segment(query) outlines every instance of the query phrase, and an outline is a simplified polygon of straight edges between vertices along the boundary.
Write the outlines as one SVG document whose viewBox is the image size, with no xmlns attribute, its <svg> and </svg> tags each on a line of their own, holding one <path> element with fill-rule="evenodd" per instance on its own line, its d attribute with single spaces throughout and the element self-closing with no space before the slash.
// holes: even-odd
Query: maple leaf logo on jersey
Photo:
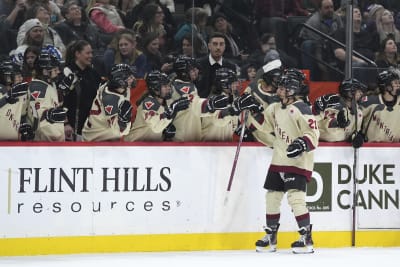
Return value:
<svg viewBox="0 0 400 267">
<path fill-rule="evenodd" d="M 185 86 L 181 88 L 180 91 L 184 93 L 184 94 L 188 94 L 189 93 L 191 88 L 189 86 Z"/>
<path fill-rule="evenodd" d="M 154 106 L 154 103 L 152 101 L 148 101 L 144 103 L 145 108 L 149 110 L 150 109 L 152 108 L 150 107 Z"/>
<path fill-rule="evenodd" d="M 112 114 L 111 113 L 113 109 L 113 106 L 112 105 L 108 105 L 106 107 L 105 105 L 105 110 L 108 114 Z"/>
<path fill-rule="evenodd" d="M 40 95 L 40 91 L 33 91 L 32 93 L 31 91 L 31 96 L 36 100 Z"/>
</svg>

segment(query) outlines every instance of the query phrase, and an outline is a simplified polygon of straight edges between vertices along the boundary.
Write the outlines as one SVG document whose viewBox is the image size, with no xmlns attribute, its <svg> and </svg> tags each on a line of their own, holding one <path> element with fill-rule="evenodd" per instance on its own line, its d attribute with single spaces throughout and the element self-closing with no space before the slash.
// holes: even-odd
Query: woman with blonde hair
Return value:
<svg viewBox="0 0 400 267">
<path fill-rule="evenodd" d="M 113 65 L 122 63 L 127 64 L 131 66 L 135 66 L 136 70 L 136 78 L 143 78 L 145 73 L 145 68 L 147 60 L 145 55 L 141 51 L 137 49 L 136 45 L 137 45 L 135 34 L 133 31 L 127 29 L 120 32 L 115 36 L 107 49 L 104 54 L 104 61 L 105 69 L 106 73 L 109 73 Z"/>
<path fill-rule="evenodd" d="M 381 41 L 388 37 L 389 33 L 393 36 L 396 43 L 400 43 L 400 31 L 396 29 L 394 21 L 394 17 L 392 12 L 390 10 L 384 9 L 376 18 L 376 27 Z"/>
</svg>

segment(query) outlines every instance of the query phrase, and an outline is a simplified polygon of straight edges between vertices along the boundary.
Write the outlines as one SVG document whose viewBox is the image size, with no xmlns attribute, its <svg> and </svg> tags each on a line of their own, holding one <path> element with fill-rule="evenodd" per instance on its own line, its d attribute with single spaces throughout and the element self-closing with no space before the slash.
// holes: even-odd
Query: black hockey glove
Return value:
<svg viewBox="0 0 400 267">
<path fill-rule="evenodd" d="M 350 120 L 347 119 L 345 114 L 345 110 L 343 109 L 339 111 L 336 118 L 338 125 L 340 128 L 344 128 L 348 126 L 350 124 Z"/>
<path fill-rule="evenodd" d="M 176 132 L 176 128 L 171 122 L 163 131 L 162 133 L 164 141 L 171 141 L 174 136 L 175 136 Z"/>
<path fill-rule="evenodd" d="M 78 79 L 76 75 L 67 67 L 65 67 L 63 72 L 64 73 L 60 75 L 59 79 L 56 83 L 56 88 L 62 92 L 63 94 L 67 94 L 70 92 L 69 91 L 73 90 L 74 86 L 73 86 L 77 81 Z"/>
<path fill-rule="evenodd" d="M 118 118 L 119 122 L 125 123 L 129 123 L 131 121 L 132 117 L 132 107 L 131 103 L 127 100 L 125 100 L 119 105 Z"/>
<path fill-rule="evenodd" d="M 43 115 L 45 119 L 51 123 L 64 123 L 67 117 L 67 109 L 65 109 L 62 107 L 57 107 L 55 108 L 51 108 L 45 111 Z"/>
<path fill-rule="evenodd" d="M 360 131 L 353 133 L 353 134 L 351 138 L 351 142 L 353 147 L 356 148 L 360 148 L 363 144 L 365 140 L 365 138 L 364 134 L 361 133 L 361 131 Z"/>
<path fill-rule="evenodd" d="M 237 98 L 233 101 L 232 106 L 233 110 L 232 115 L 239 115 L 241 111 L 246 110 L 250 110 L 257 113 L 264 111 L 262 106 L 252 95 L 248 94 L 243 94 L 243 95 Z"/>
<path fill-rule="evenodd" d="M 35 134 L 31 125 L 27 123 L 21 123 L 19 128 L 20 140 L 23 141 L 30 141 L 34 139 Z"/>
<path fill-rule="evenodd" d="M 297 138 L 288 146 L 287 151 L 287 157 L 291 158 L 295 158 L 299 156 L 305 151 L 307 151 L 307 144 L 305 140 L 303 138 L 299 137 L 300 138 Z"/>
<path fill-rule="evenodd" d="M 225 95 L 213 95 L 209 97 L 207 101 L 207 111 L 210 112 L 214 112 L 217 110 L 221 110 L 226 108 L 229 103 L 229 97 Z"/>
<path fill-rule="evenodd" d="M 244 141 L 254 141 L 254 138 L 252 134 L 256 129 L 254 126 L 250 125 L 250 127 L 245 126 L 243 138 Z M 240 137 L 243 126 L 243 124 L 239 124 L 237 128 L 234 130 L 234 134 L 235 134 Z"/>
<path fill-rule="evenodd" d="M 342 104 L 340 96 L 339 96 L 335 94 L 328 94 L 319 97 L 315 100 L 314 107 L 315 111 L 318 113 L 325 110 L 326 108 L 330 108 L 339 109 L 343 108 L 343 104 Z"/>
<path fill-rule="evenodd" d="M 7 103 L 12 104 L 16 103 L 18 101 L 18 97 L 22 96 L 27 94 L 28 90 L 28 83 L 25 82 L 14 85 L 9 91 L 8 89 L 6 99 Z"/>
<path fill-rule="evenodd" d="M 189 107 L 190 101 L 187 97 L 182 97 L 178 99 L 171 103 L 169 107 L 167 107 L 163 114 L 167 119 L 171 119 L 175 118 L 176 114 L 180 111 L 187 109 Z"/>
</svg>

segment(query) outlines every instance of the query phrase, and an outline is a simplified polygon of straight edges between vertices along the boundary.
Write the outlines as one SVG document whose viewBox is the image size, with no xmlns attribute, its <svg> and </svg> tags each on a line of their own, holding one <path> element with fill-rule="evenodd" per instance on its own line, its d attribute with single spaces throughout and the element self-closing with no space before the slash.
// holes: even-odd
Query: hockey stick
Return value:
<svg viewBox="0 0 400 267">
<path fill-rule="evenodd" d="M 356 205 L 357 199 L 356 201 L 357 191 L 356 193 L 357 187 L 356 174 L 357 170 L 358 152 L 358 148 L 354 148 L 353 153 L 354 151 L 353 166 L 353 189 L 352 218 L 352 236 L 351 240 L 352 246 L 353 248 L 355 245 L 356 239 L 355 235 L 356 231 Z M 352 108 L 355 115 L 355 126 L 356 134 L 358 131 L 358 113 L 357 104 L 354 96 L 353 95 L 352 104 Z"/>
<path fill-rule="evenodd" d="M 244 117 L 242 120 L 241 124 L 242 126 L 239 141 L 236 150 L 234 160 L 232 167 L 228 184 L 227 189 L 228 193 L 231 189 L 233 179 L 236 169 L 236 167 L 240 151 L 242 142 L 243 142 L 244 135 L 246 123 L 248 116 L 248 111 L 245 111 Z"/>
</svg>

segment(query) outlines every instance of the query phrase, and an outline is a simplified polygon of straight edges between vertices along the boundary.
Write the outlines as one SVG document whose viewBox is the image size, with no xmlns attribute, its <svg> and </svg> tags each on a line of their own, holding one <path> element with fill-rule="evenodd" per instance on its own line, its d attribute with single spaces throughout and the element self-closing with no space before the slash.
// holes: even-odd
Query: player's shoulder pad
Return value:
<svg viewBox="0 0 400 267">
<path fill-rule="evenodd" d="M 37 80 L 32 80 L 29 85 L 29 92 L 31 100 L 34 99 L 40 98 L 44 98 L 45 96 L 46 91 L 49 85 L 43 81 Z"/>
<path fill-rule="evenodd" d="M 313 115 L 312 112 L 311 107 L 309 105 L 302 101 L 298 101 L 293 104 L 296 108 L 297 107 L 301 114 L 306 115 Z"/>
<path fill-rule="evenodd" d="M 157 111 L 160 107 L 160 105 L 156 99 L 152 97 L 148 96 L 149 97 L 144 98 L 141 105 L 142 105 L 143 110 L 152 110 Z"/>
<path fill-rule="evenodd" d="M 174 81 L 173 84 L 172 84 L 175 89 L 176 92 L 180 95 L 190 94 L 196 92 L 196 88 L 194 84 L 193 83 L 189 83 L 177 81 Z"/>
<path fill-rule="evenodd" d="M 360 102 L 359 102 L 362 107 L 366 107 L 375 104 L 381 104 L 381 102 L 378 95 L 369 95 L 367 96 L 363 96 L 360 100 Z"/>
</svg>

